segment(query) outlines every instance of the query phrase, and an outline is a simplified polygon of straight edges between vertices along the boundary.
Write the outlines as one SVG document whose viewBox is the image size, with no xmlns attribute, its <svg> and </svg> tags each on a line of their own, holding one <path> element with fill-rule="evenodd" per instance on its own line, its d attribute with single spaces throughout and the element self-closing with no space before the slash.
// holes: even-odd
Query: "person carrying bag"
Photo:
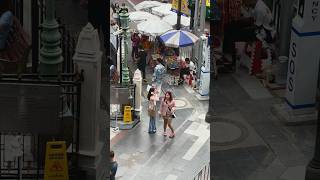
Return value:
<svg viewBox="0 0 320 180">
<path fill-rule="evenodd" d="M 165 97 L 164 98 L 161 102 L 160 109 L 160 114 L 162 117 L 164 121 L 164 136 L 167 136 L 166 130 L 168 125 L 171 131 L 171 135 L 168 137 L 173 138 L 175 135 L 174 130 L 172 126 L 172 119 L 176 117 L 175 114 L 175 102 L 173 99 L 172 93 L 168 91 L 168 92 L 165 93 Z"/>
<path fill-rule="evenodd" d="M 147 95 L 148 101 L 148 114 L 150 118 L 149 124 L 149 128 L 148 133 L 150 134 L 152 134 L 156 133 L 156 125 L 155 121 L 156 117 L 156 99 L 155 88 L 153 87 L 152 86 L 149 90 L 148 97 Z"/>
</svg>

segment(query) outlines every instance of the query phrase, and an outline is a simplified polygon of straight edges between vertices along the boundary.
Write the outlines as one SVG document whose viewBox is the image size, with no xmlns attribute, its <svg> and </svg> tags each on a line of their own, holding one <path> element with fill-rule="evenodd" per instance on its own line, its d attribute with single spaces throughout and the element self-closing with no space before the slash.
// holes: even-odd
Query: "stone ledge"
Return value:
<svg viewBox="0 0 320 180">
<path fill-rule="evenodd" d="M 315 124 L 317 120 L 317 113 L 316 109 L 306 109 L 305 111 L 301 110 L 294 110 L 290 108 L 287 104 L 283 103 L 284 104 L 276 104 L 271 108 L 271 112 L 280 120 L 287 125 L 292 125 L 290 126 L 298 125 Z"/>
<path fill-rule="evenodd" d="M 140 121 L 140 119 L 133 119 L 135 120 L 130 123 L 124 123 L 122 120 L 118 120 L 117 124 L 120 130 L 128 130 L 134 128 Z M 116 127 L 116 121 L 114 120 L 110 120 L 110 127 Z"/>
<path fill-rule="evenodd" d="M 197 94 L 196 97 L 198 100 L 203 101 L 207 101 L 211 98 L 208 96 L 203 96 L 199 94 Z"/>
</svg>

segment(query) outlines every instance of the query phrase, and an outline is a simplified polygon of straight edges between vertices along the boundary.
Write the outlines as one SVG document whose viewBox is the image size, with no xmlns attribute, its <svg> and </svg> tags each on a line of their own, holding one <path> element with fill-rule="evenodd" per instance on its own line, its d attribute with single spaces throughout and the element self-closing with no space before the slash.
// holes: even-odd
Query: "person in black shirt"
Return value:
<svg viewBox="0 0 320 180">
<path fill-rule="evenodd" d="M 110 151 L 110 165 L 111 163 L 110 170 L 110 180 L 115 180 L 116 172 L 117 172 L 118 164 L 116 160 L 115 161 L 115 156 L 114 151 Z"/>
<path fill-rule="evenodd" d="M 147 57 L 147 53 L 140 45 L 139 56 L 138 69 L 142 72 L 142 76 L 145 83 L 146 81 L 146 65 Z"/>
</svg>

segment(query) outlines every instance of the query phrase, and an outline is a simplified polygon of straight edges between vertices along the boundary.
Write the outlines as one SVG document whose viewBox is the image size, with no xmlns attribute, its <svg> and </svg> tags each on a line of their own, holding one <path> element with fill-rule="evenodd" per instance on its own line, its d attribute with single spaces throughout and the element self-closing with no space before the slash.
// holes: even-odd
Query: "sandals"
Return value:
<svg viewBox="0 0 320 180">
<path fill-rule="evenodd" d="M 168 137 L 170 138 L 174 138 L 175 137 L 175 133 L 173 133 Z"/>
</svg>

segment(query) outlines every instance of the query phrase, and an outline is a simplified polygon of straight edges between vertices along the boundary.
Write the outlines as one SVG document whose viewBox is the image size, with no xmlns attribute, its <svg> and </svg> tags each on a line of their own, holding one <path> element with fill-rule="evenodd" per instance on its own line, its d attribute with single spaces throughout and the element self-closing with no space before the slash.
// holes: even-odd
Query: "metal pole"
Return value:
<svg viewBox="0 0 320 180">
<path fill-rule="evenodd" d="M 193 29 L 193 33 L 195 33 L 196 34 L 198 23 L 199 11 L 198 13 L 199 9 L 199 0 L 195 0 L 194 12 L 194 16 Z"/>
<path fill-rule="evenodd" d="M 181 29 L 181 16 L 182 12 L 181 14 L 181 8 L 182 0 L 179 0 L 178 6 L 177 19 L 176 29 L 179 30 Z"/>
<path fill-rule="evenodd" d="M 279 55 L 282 56 L 287 56 L 288 58 L 290 45 L 291 33 L 292 20 L 293 12 L 293 1 L 289 0 L 281 0 L 280 3 L 282 8 L 280 12 L 280 29 L 279 36 L 280 40 L 279 49 Z"/>
<path fill-rule="evenodd" d="M 119 44 L 120 52 L 119 50 L 120 54 L 119 56 L 120 58 L 120 63 L 119 61 L 120 65 L 119 63 L 120 69 L 120 73 L 119 71 L 120 78 L 120 82 L 122 85 L 122 60 L 123 62 L 122 57 L 122 38 L 120 34 L 119 36 Z"/>
<path fill-rule="evenodd" d="M 190 0 L 189 3 L 189 7 L 191 11 L 190 20 L 190 25 L 189 27 L 192 31 L 194 28 L 194 22 L 195 16 L 194 18 L 195 14 L 195 0 Z"/>
<path fill-rule="evenodd" d="M 205 0 L 201 0 L 201 4 L 200 19 L 200 32 L 202 33 L 204 32 L 205 24 L 206 8 L 206 2 Z"/>
<path fill-rule="evenodd" d="M 214 70 L 213 61 L 210 61 L 210 82 L 209 95 L 210 99 L 209 100 L 209 104 L 208 111 L 205 118 L 205 121 L 209 123 L 212 123 L 214 119 L 214 113 L 213 100 L 214 92 L 213 94 L 214 90 L 213 92 L 214 85 L 213 87 L 214 79 Z M 213 48 L 214 47 L 210 46 L 210 52 L 213 52 Z"/>
</svg>

